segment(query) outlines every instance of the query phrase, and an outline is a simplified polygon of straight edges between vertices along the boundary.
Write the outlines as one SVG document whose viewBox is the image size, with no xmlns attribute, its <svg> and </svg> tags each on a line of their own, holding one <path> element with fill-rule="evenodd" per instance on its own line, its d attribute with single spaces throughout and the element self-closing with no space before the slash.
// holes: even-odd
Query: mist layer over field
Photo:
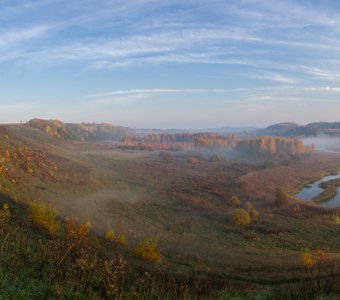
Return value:
<svg viewBox="0 0 340 300">
<path fill-rule="evenodd" d="M 306 145 L 310 145 L 314 144 L 315 146 L 316 151 L 340 153 L 340 137 L 338 136 L 334 136 L 327 134 L 321 133 L 314 137 L 308 137 L 303 140 Z"/>
</svg>

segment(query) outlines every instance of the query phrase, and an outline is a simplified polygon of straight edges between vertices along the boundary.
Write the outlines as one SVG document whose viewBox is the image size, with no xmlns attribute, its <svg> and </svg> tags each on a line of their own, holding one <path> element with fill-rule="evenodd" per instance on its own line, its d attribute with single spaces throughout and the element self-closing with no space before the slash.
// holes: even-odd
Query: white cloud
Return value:
<svg viewBox="0 0 340 300">
<path fill-rule="evenodd" d="M 14 45 L 24 42 L 28 40 L 35 39 L 40 37 L 46 34 L 51 27 L 47 25 L 42 25 L 40 26 L 36 26 L 28 28 L 7 30 L 0 32 L 0 48 L 7 48 Z"/>
<path fill-rule="evenodd" d="M 263 80 L 267 80 L 282 83 L 291 84 L 295 84 L 299 82 L 299 80 L 295 78 L 286 76 L 281 74 L 273 73 L 266 73 L 268 74 L 260 75 L 251 75 L 252 78 Z"/>
<path fill-rule="evenodd" d="M 147 94 L 162 94 L 183 93 L 225 93 L 229 91 L 225 89 L 131 89 L 129 90 L 120 90 L 109 92 L 86 95 L 85 94 L 85 98 L 93 98 L 107 96 L 127 95 L 131 95 L 136 94 L 136 95 Z"/>
</svg>

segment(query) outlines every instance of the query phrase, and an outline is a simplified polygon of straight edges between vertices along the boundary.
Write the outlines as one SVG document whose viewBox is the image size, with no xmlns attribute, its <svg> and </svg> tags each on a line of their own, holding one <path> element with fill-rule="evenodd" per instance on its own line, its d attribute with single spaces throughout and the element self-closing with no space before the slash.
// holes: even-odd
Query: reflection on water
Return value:
<svg viewBox="0 0 340 300">
<path fill-rule="evenodd" d="M 334 175 L 330 175 L 326 176 L 319 180 L 306 186 L 298 193 L 294 196 L 305 201 L 310 201 L 315 197 L 321 194 L 321 193 L 325 190 L 318 185 L 323 182 L 327 182 L 327 181 L 340 178 L 340 171 L 338 174 Z M 340 188 L 337 188 L 337 193 L 334 197 L 327 201 L 321 203 L 319 204 L 325 207 L 336 207 L 340 206 Z"/>
</svg>

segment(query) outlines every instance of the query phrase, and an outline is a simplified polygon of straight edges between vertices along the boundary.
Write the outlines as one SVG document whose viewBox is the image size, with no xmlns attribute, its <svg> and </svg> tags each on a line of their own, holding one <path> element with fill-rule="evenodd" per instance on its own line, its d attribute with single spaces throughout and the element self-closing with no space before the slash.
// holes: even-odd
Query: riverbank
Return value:
<svg viewBox="0 0 340 300">
<path fill-rule="evenodd" d="M 320 185 L 321 188 L 325 190 L 321 193 L 321 194 L 316 197 L 315 197 L 311 200 L 318 203 L 321 203 L 329 201 L 337 195 L 338 191 L 338 187 L 340 187 L 340 179 L 333 179 L 335 180 L 330 180 L 326 182 L 322 182 Z"/>
</svg>

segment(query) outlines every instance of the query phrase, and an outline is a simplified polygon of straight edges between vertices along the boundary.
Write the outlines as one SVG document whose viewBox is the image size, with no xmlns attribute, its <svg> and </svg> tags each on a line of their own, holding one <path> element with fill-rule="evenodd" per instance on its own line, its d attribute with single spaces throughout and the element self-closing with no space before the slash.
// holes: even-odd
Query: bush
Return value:
<svg viewBox="0 0 340 300">
<path fill-rule="evenodd" d="M 121 234 L 119 235 L 118 235 L 115 241 L 117 241 L 115 242 L 122 246 L 127 246 L 128 244 L 128 242 L 125 236 L 126 235 Z"/>
<path fill-rule="evenodd" d="M 234 225 L 245 226 L 249 225 L 251 222 L 251 218 L 248 212 L 245 210 L 241 208 L 236 208 L 238 209 L 234 209 L 231 215 L 231 220 Z"/>
<path fill-rule="evenodd" d="M 211 161 L 214 162 L 218 162 L 222 160 L 222 157 L 216 154 L 214 154 L 213 156 L 212 154 Z"/>
<path fill-rule="evenodd" d="M 231 205 L 237 207 L 235 206 L 239 206 L 241 204 L 241 200 L 236 196 L 232 196 L 231 201 Z"/>
<path fill-rule="evenodd" d="M 160 261 L 161 257 L 159 252 L 157 251 L 158 241 L 156 240 L 146 239 L 144 240 L 139 242 L 136 247 L 135 249 L 135 253 L 136 257 L 149 261 Z"/>
<path fill-rule="evenodd" d="M 86 240 L 90 233 L 92 226 L 90 222 L 79 224 L 76 218 L 67 218 L 66 221 L 66 235 L 69 240 L 87 241 Z"/>
<path fill-rule="evenodd" d="M 265 164 L 263 165 L 265 169 L 270 169 L 276 167 L 276 162 L 272 160 L 267 160 L 263 163 Z"/>
<path fill-rule="evenodd" d="M 248 202 L 245 203 L 244 207 L 247 212 L 250 213 L 253 208 L 252 204 L 248 201 Z"/>
<path fill-rule="evenodd" d="M 115 239 L 115 234 L 113 230 L 108 230 L 105 235 L 105 239 L 110 242 L 113 242 Z"/>
<path fill-rule="evenodd" d="M 330 216 L 331 221 L 335 224 L 338 225 L 340 224 L 340 218 L 338 214 L 339 213 L 334 213 L 334 214 Z"/>
<path fill-rule="evenodd" d="M 251 208 L 250 213 L 249 211 L 251 218 L 256 219 L 259 217 L 259 213 L 258 212 L 255 208 Z"/>
<path fill-rule="evenodd" d="M 124 234 L 122 234 L 116 235 L 114 231 L 112 230 L 108 230 L 105 235 L 105 239 L 110 242 L 114 242 L 118 244 L 123 246 L 127 246 L 128 244 L 128 242 Z"/>
<path fill-rule="evenodd" d="M 9 206 L 6 202 L 4 205 L 3 203 L 2 209 L 0 211 L 0 223 L 3 224 L 8 222 L 10 217 L 10 213 Z"/>
<path fill-rule="evenodd" d="M 286 190 L 281 187 L 278 187 L 276 191 L 276 194 L 275 203 L 278 207 L 282 207 L 287 205 L 289 201 L 289 196 L 286 191 Z"/>
<path fill-rule="evenodd" d="M 59 225 L 56 221 L 57 213 L 56 209 L 54 208 L 50 205 L 46 205 L 42 203 L 40 203 L 36 201 L 31 201 L 29 204 L 29 210 L 28 215 L 30 220 L 40 227 L 48 231 L 51 235 L 55 235 L 59 229 Z"/>
</svg>

